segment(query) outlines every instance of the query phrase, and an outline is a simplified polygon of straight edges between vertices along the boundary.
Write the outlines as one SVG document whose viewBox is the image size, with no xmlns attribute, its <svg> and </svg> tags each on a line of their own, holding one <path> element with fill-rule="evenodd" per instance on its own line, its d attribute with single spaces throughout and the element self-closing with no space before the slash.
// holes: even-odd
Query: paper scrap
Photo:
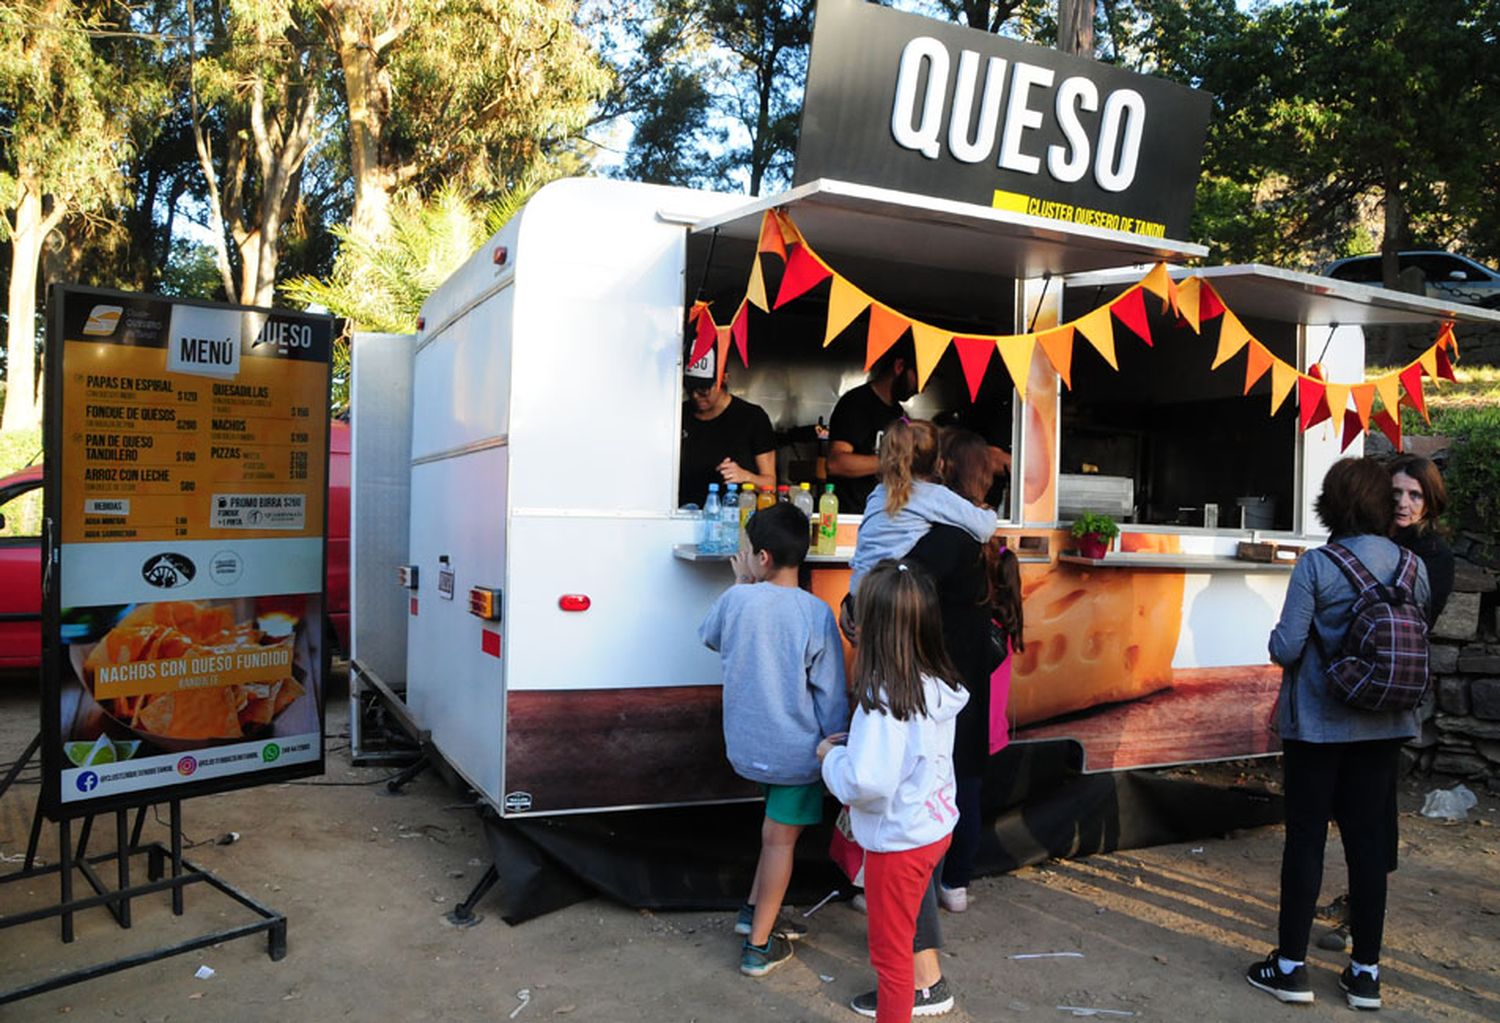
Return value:
<svg viewBox="0 0 1500 1023">
<path fill-rule="evenodd" d="M 1050 952 L 1017 954 L 1013 954 L 1007 957 L 1013 960 L 1022 960 L 1052 958 L 1084 958 L 1084 954 L 1076 951 L 1063 951 L 1061 952 Z"/>
<path fill-rule="evenodd" d="M 216 971 L 210 967 L 201 964 L 195 973 L 196 979 L 205 980 L 214 976 Z"/>
<path fill-rule="evenodd" d="M 1061 1011 L 1069 1012 L 1076 1017 L 1096 1017 L 1100 1016 L 1115 1017 L 1134 1017 L 1138 1014 L 1132 1011 L 1059 1005 L 1055 1008 Z"/>
<path fill-rule="evenodd" d="M 817 903 L 801 914 L 804 919 L 810 917 L 815 913 L 840 894 L 840 889 L 834 889 L 827 895 Z"/>
<path fill-rule="evenodd" d="M 531 998 L 531 993 L 529 989 L 525 988 L 516 991 L 516 997 L 520 999 L 520 1003 L 509 1015 L 509 1019 L 515 1019 L 522 1010 L 527 1007 Z"/>
</svg>

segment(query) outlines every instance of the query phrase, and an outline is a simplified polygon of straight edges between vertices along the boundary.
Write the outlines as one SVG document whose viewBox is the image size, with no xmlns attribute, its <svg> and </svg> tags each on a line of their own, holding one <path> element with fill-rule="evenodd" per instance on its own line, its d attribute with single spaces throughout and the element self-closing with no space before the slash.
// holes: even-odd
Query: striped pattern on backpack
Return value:
<svg viewBox="0 0 1500 1023">
<path fill-rule="evenodd" d="M 1324 672 L 1335 694 L 1344 702 L 1360 709 L 1375 711 L 1409 710 L 1419 705 L 1430 684 L 1428 632 L 1426 618 L 1414 595 L 1419 562 L 1411 552 L 1402 548 L 1395 580 L 1389 584 L 1380 583 L 1351 551 L 1336 542 L 1320 548 L 1334 561 L 1357 592 L 1350 623 L 1341 645 Z"/>
</svg>

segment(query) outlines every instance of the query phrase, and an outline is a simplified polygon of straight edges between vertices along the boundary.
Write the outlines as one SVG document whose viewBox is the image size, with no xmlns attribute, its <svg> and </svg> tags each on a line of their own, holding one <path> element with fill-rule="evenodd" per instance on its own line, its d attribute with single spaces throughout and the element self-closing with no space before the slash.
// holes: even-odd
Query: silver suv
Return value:
<svg viewBox="0 0 1500 1023">
<path fill-rule="evenodd" d="M 1487 308 L 1500 308 L 1500 273 L 1463 256 L 1436 250 L 1414 250 L 1398 252 L 1400 272 L 1415 271 L 1421 275 L 1425 294 L 1429 297 L 1477 305 Z M 1378 254 L 1345 258 L 1331 262 L 1322 271 L 1324 275 L 1337 279 L 1379 287 L 1382 283 L 1381 258 Z"/>
</svg>

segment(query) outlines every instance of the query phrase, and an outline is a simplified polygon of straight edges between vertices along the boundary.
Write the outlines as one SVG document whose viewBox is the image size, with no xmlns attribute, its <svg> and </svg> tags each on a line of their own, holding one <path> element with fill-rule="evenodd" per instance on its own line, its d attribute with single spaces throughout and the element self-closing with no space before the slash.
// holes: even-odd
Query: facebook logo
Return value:
<svg viewBox="0 0 1500 1023">
<path fill-rule="evenodd" d="M 99 777 L 95 772 L 89 771 L 84 771 L 77 778 L 75 783 L 79 791 L 87 793 L 98 787 L 99 781 Z"/>
</svg>

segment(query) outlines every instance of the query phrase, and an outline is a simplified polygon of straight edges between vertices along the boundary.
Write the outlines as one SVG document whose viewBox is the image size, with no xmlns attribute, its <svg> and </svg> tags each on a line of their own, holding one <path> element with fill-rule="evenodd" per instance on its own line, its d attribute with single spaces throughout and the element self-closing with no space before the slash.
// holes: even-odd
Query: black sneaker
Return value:
<svg viewBox="0 0 1500 1023">
<path fill-rule="evenodd" d="M 914 993 L 913 1016 L 937 1016 L 952 1011 L 955 1001 L 945 976 L 928 988 L 918 989 Z M 869 1018 L 875 1018 L 877 1014 L 877 990 L 872 990 L 855 997 L 849 1004 L 856 1013 Z"/>
<path fill-rule="evenodd" d="M 742 946 L 742 953 L 739 968 L 743 974 L 753 977 L 761 977 L 788 961 L 794 956 L 790 943 L 781 935 L 773 933 L 764 946 L 758 947 L 750 944 L 747 939 Z"/>
<path fill-rule="evenodd" d="M 790 941 L 801 940 L 808 932 L 807 926 L 795 921 L 779 918 L 773 928 L 773 933 L 779 934 Z M 747 903 L 743 905 L 738 912 L 734 930 L 736 934 L 748 936 L 752 933 L 753 925 L 754 907 Z"/>
<path fill-rule="evenodd" d="M 1246 978 L 1251 985 L 1272 995 L 1282 1002 L 1311 1004 L 1314 1000 L 1314 994 L 1310 986 L 1305 965 L 1299 966 L 1289 974 L 1282 973 L 1278 964 L 1279 953 L 1274 949 L 1264 961 L 1253 964 L 1247 971 Z"/>
<path fill-rule="evenodd" d="M 1350 1008 L 1360 1010 L 1377 1010 L 1381 1008 L 1380 985 L 1379 978 L 1362 972 L 1355 972 L 1352 965 L 1345 968 L 1339 979 L 1340 987 L 1346 995 L 1346 999 Z"/>
</svg>

